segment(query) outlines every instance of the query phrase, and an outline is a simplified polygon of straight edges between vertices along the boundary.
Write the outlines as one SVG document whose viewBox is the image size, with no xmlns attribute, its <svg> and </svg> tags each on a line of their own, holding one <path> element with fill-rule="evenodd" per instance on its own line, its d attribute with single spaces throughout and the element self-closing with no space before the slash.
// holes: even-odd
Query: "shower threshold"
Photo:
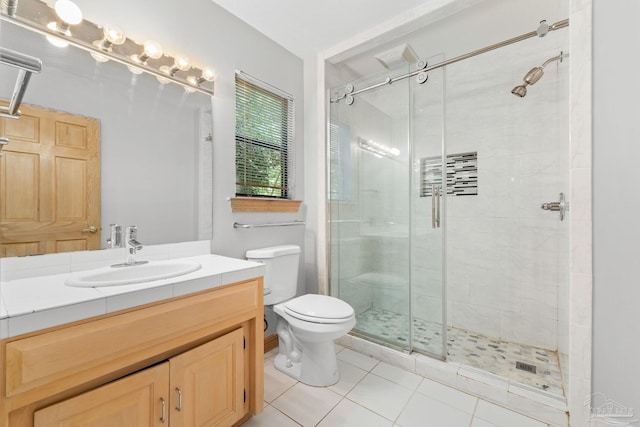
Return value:
<svg viewBox="0 0 640 427">
<path fill-rule="evenodd" d="M 507 341 L 458 328 L 447 327 L 447 361 L 481 370 L 560 398 L 564 398 L 561 372 L 557 352 Z M 408 345 L 406 330 L 408 323 L 408 316 L 385 310 L 372 308 L 357 316 L 357 325 L 353 333 L 362 337 L 396 349 L 401 349 L 403 341 Z M 441 355 L 440 347 L 442 342 L 440 325 L 413 317 L 412 325 L 413 331 L 412 341 L 415 351 Z"/>
</svg>

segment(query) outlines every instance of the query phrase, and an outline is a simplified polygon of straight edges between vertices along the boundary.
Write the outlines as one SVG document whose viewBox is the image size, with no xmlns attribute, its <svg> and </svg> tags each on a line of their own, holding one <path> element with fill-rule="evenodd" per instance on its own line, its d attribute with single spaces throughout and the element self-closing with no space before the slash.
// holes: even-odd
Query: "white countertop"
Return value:
<svg viewBox="0 0 640 427">
<path fill-rule="evenodd" d="M 0 332 L 4 338 L 137 306 L 261 276 L 264 274 L 264 264 L 216 255 L 208 254 L 175 259 L 173 260 L 188 259 L 200 263 L 202 267 L 198 270 L 181 276 L 142 283 L 94 288 L 84 288 L 65 286 L 65 280 L 78 272 L 54 274 L 3 281 L 0 285 L 0 319 L 3 323 Z"/>
</svg>

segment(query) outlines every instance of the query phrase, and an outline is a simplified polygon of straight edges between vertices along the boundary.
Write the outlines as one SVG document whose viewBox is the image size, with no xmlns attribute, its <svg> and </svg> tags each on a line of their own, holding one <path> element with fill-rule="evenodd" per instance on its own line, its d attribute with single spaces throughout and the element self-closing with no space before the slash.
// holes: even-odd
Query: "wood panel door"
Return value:
<svg viewBox="0 0 640 427">
<path fill-rule="evenodd" d="M 244 330 L 240 328 L 192 350 L 170 359 L 171 397 L 171 427 L 221 427 L 232 426 L 245 415 L 244 392 Z"/>
<path fill-rule="evenodd" d="M 16 256 L 95 249 L 100 248 L 100 177 L 99 120 L 22 104 L 21 109 L 22 115 L 21 119 L 0 118 L 0 136 L 9 137 L 9 144 L 4 147 L 0 161 L 0 257 Z"/>
<path fill-rule="evenodd" d="M 144 370 L 98 388 L 40 410 L 34 412 L 34 427 L 137 427 L 156 427 L 168 425 L 168 407 L 169 371 L 168 362 Z"/>
</svg>

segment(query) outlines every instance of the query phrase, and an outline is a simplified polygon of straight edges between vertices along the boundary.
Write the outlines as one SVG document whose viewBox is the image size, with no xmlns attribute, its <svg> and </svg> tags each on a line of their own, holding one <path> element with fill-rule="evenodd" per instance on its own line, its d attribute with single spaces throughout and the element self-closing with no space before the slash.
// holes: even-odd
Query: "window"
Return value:
<svg viewBox="0 0 640 427">
<path fill-rule="evenodd" d="M 249 76 L 237 70 L 236 75 L 236 196 L 268 197 L 286 199 L 292 197 L 292 185 L 294 181 L 295 164 L 294 135 L 294 101 L 293 97 L 267 84 Z"/>
</svg>

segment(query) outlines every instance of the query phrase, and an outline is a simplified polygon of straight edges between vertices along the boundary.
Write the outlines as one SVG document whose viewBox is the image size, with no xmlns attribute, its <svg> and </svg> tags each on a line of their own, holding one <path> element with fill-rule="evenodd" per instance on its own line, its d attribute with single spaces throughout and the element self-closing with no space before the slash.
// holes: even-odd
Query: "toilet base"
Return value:
<svg viewBox="0 0 640 427">
<path fill-rule="evenodd" d="M 275 358 L 274 364 L 276 369 L 297 380 L 307 385 L 321 387 L 333 385 L 339 381 L 339 373 L 334 343 L 330 342 L 314 343 L 305 343 L 302 349 L 298 348 L 299 354 L 299 361 L 295 361 L 280 347 L 278 355 Z"/>
</svg>

